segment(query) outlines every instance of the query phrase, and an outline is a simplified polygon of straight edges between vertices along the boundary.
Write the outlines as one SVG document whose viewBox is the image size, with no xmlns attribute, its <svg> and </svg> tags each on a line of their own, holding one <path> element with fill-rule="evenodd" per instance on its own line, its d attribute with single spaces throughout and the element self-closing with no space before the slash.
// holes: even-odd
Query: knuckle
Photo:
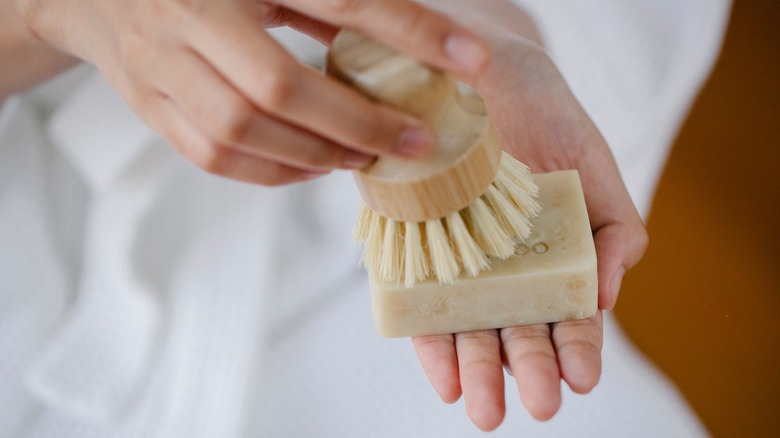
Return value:
<svg viewBox="0 0 780 438">
<path fill-rule="evenodd" d="M 44 28 L 47 22 L 45 13 L 47 9 L 45 2 L 40 0 L 17 0 L 15 5 L 16 9 L 16 13 L 30 31 L 38 38 L 43 39 Z"/>
<path fill-rule="evenodd" d="M 461 333 L 456 334 L 456 341 L 460 341 L 464 340 L 481 342 L 484 341 L 492 342 L 498 338 L 498 332 L 495 330 L 476 330 L 478 331 L 473 331 Z"/>
<path fill-rule="evenodd" d="M 128 20 L 125 31 L 118 34 L 117 41 L 117 51 L 119 54 L 119 58 L 129 70 L 139 70 L 153 64 L 151 60 L 151 51 L 145 49 L 145 40 L 144 31 L 140 23 L 135 20 Z"/>
<path fill-rule="evenodd" d="M 241 144 L 245 142 L 248 137 L 254 122 L 253 112 L 247 103 L 240 102 L 232 102 L 226 105 L 226 109 L 222 111 L 213 128 L 215 136 L 220 140 L 230 144 Z"/>
<path fill-rule="evenodd" d="M 305 155 L 303 158 L 302 164 L 308 167 L 321 168 L 330 168 L 340 164 L 340 162 L 337 163 L 334 159 L 332 155 L 324 153 L 320 151 L 312 151 Z"/>
<path fill-rule="evenodd" d="M 559 352 L 565 349 L 570 349 L 579 350 L 584 352 L 591 351 L 600 351 L 602 343 L 602 332 L 597 323 L 591 320 L 574 320 L 554 324 L 553 340 Z"/>
<path fill-rule="evenodd" d="M 466 345 L 484 347 L 492 348 L 500 344 L 498 330 L 479 330 L 462 333 L 455 334 L 455 342 L 456 346 Z"/>
<path fill-rule="evenodd" d="M 447 347 L 452 346 L 453 342 L 452 336 L 448 335 L 433 335 L 431 336 L 417 336 L 412 338 L 413 346 L 416 349 L 436 349 L 436 347 L 442 346 Z"/>
<path fill-rule="evenodd" d="M 549 325 L 532 325 L 530 326 L 524 326 L 514 327 L 510 329 L 501 330 L 501 341 L 504 346 L 508 346 L 520 343 L 525 343 L 530 340 L 541 341 L 548 341 L 550 337 Z"/>
<path fill-rule="evenodd" d="M 183 154 L 196 166 L 207 173 L 214 175 L 227 176 L 230 172 L 232 152 L 226 147 L 217 142 L 205 137 L 201 137 L 196 139 L 191 138 L 187 141 L 173 146 Z"/>
<path fill-rule="evenodd" d="M 291 73 L 291 69 L 287 69 L 282 66 L 276 66 L 268 70 L 261 76 L 258 86 L 258 97 L 262 106 L 271 109 L 283 109 L 290 101 L 295 93 L 296 85 L 295 79 Z"/>
<path fill-rule="evenodd" d="M 156 43 L 155 24 L 150 22 L 148 18 L 149 14 L 143 5 L 137 5 L 117 25 L 121 28 L 117 31 L 116 48 L 121 66 L 125 71 L 132 72 L 140 76 L 156 76 L 164 65 L 163 53 L 169 47 L 164 45 Z"/>
<path fill-rule="evenodd" d="M 216 175 L 224 175 L 227 171 L 228 163 L 230 154 L 224 147 L 214 142 L 207 142 L 201 147 L 197 148 L 196 152 L 190 155 L 191 161 L 197 166 L 208 173 Z"/>
<path fill-rule="evenodd" d="M 559 353 L 564 350 L 565 350 L 569 353 L 585 359 L 591 355 L 599 352 L 597 340 L 593 335 L 589 335 L 587 339 L 574 338 L 566 340 L 556 345 Z"/>
<path fill-rule="evenodd" d="M 499 368 L 503 365 L 500 359 L 499 360 L 497 356 L 495 359 L 481 358 L 477 358 L 469 360 L 462 364 L 461 365 L 461 372 L 465 374 L 472 372 L 475 374 L 482 374 L 486 370 L 495 369 Z"/>
<path fill-rule="evenodd" d="M 285 185 L 302 179 L 302 172 L 288 166 L 274 162 L 250 158 L 220 143 L 203 137 L 198 141 L 178 144 L 174 144 L 175 148 L 179 150 L 196 166 L 207 173 L 215 175 L 271 187 Z"/>
</svg>

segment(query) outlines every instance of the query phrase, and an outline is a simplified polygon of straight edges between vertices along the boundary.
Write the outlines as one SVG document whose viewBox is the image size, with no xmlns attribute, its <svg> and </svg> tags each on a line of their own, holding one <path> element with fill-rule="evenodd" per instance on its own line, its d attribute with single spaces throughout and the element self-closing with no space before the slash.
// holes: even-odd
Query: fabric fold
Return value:
<svg viewBox="0 0 780 438">
<path fill-rule="evenodd" d="M 47 133 L 52 142 L 67 158 L 94 191 L 107 186 L 129 166 L 136 161 L 157 135 L 133 114 L 125 103 L 109 86 L 95 69 L 61 105 L 52 116 L 47 127 Z"/>
<path fill-rule="evenodd" d="M 164 308 L 159 291 L 152 290 L 138 278 L 132 259 L 134 245 L 143 240 L 138 234 L 139 224 L 147 214 L 158 193 L 158 188 L 169 175 L 170 162 L 162 152 L 148 147 L 155 136 L 137 120 L 97 74 L 78 89 L 52 117 L 47 130 L 55 144 L 79 171 L 91 189 L 92 197 L 87 209 L 81 274 L 76 286 L 75 301 L 55 335 L 48 341 L 27 374 L 27 383 L 32 393 L 46 405 L 87 418 L 107 420 L 120 413 L 146 375 L 155 354 Z M 98 114 L 86 109 L 97 106 L 107 110 Z"/>
</svg>

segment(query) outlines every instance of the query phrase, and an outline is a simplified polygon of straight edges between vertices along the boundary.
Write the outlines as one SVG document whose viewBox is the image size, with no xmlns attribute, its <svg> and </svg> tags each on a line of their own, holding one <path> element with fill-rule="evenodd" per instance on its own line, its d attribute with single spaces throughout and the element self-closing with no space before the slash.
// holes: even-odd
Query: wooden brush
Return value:
<svg viewBox="0 0 780 438">
<path fill-rule="evenodd" d="M 380 156 L 370 167 L 353 173 L 364 202 L 355 230 L 355 239 L 365 243 L 362 264 L 373 274 L 387 282 L 410 286 L 434 276 L 440 283 L 453 284 L 462 271 L 473 277 L 489 267 L 491 258 L 505 259 L 515 254 L 515 247 L 527 238 L 532 228 L 531 220 L 541 210 L 537 201 L 538 189 L 527 166 L 502 151 L 489 121 L 483 101 L 473 90 L 459 83 L 450 75 L 356 33 L 344 30 L 337 35 L 327 56 L 327 72 L 373 99 L 416 116 L 427 122 L 435 134 L 436 146 L 429 156 L 419 161 Z"/>
</svg>

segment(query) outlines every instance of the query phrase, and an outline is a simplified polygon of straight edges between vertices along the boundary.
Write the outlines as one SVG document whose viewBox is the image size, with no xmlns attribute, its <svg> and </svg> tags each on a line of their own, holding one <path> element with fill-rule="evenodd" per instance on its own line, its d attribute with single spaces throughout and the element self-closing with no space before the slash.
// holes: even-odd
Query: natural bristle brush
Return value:
<svg viewBox="0 0 780 438">
<path fill-rule="evenodd" d="M 516 246 L 524 241 L 532 231 L 531 219 L 539 213 L 538 190 L 528 167 L 501 150 L 482 100 L 474 91 L 460 84 L 450 75 L 432 68 L 415 59 L 353 32 L 343 30 L 336 37 L 328 54 L 327 65 L 328 73 L 373 99 L 416 116 L 427 122 L 435 134 L 436 144 L 433 152 L 425 159 L 411 160 L 382 156 L 366 169 L 355 172 L 355 178 L 364 202 L 355 231 L 356 240 L 364 242 L 363 264 L 374 275 L 386 282 L 411 286 L 432 277 L 443 283 L 455 283 L 462 272 L 474 277 L 491 266 L 491 258 L 505 259 L 515 254 Z"/>
</svg>

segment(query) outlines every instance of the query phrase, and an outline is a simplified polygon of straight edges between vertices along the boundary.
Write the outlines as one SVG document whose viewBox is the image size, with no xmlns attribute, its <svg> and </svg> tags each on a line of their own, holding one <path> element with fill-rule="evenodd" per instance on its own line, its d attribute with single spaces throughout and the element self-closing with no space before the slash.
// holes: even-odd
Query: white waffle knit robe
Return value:
<svg viewBox="0 0 780 438">
<path fill-rule="evenodd" d="M 366 274 L 356 268 L 360 249 L 351 243 L 351 230 L 360 200 L 349 173 L 339 172 L 312 182 L 279 188 L 257 187 L 208 175 L 187 162 L 140 122 L 94 70 L 83 66 L 25 94 L 7 100 L 0 117 L 0 437 L 470 437 L 483 435 L 466 418 L 462 405 L 443 405 L 427 382 L 407 339 L 389 340 L 378 337 L 372 328 Z M 575 92 L 612 147 L 636 205 L 646 215 L 668 146 L 716 56 L 727 18 L 728 2 L 719 0 L 601 0 L 593 2 L 523 1 L 538 22 L 547 46 Z M 707 434 L 675 389 L 624 338 L 610 314 L 606 314 L 603 378 L 591 395 L 579 396 L 565 388 L 561 411 L 551 422 L 537 423 L 521 408 L 512 379 L 507 379 L 508 411 L 506 420 L 492 436 L 537 436 L 693 437 Z M 281 31 L 280 36 L 307 58 L 322 53 Z"/>
</svg>

